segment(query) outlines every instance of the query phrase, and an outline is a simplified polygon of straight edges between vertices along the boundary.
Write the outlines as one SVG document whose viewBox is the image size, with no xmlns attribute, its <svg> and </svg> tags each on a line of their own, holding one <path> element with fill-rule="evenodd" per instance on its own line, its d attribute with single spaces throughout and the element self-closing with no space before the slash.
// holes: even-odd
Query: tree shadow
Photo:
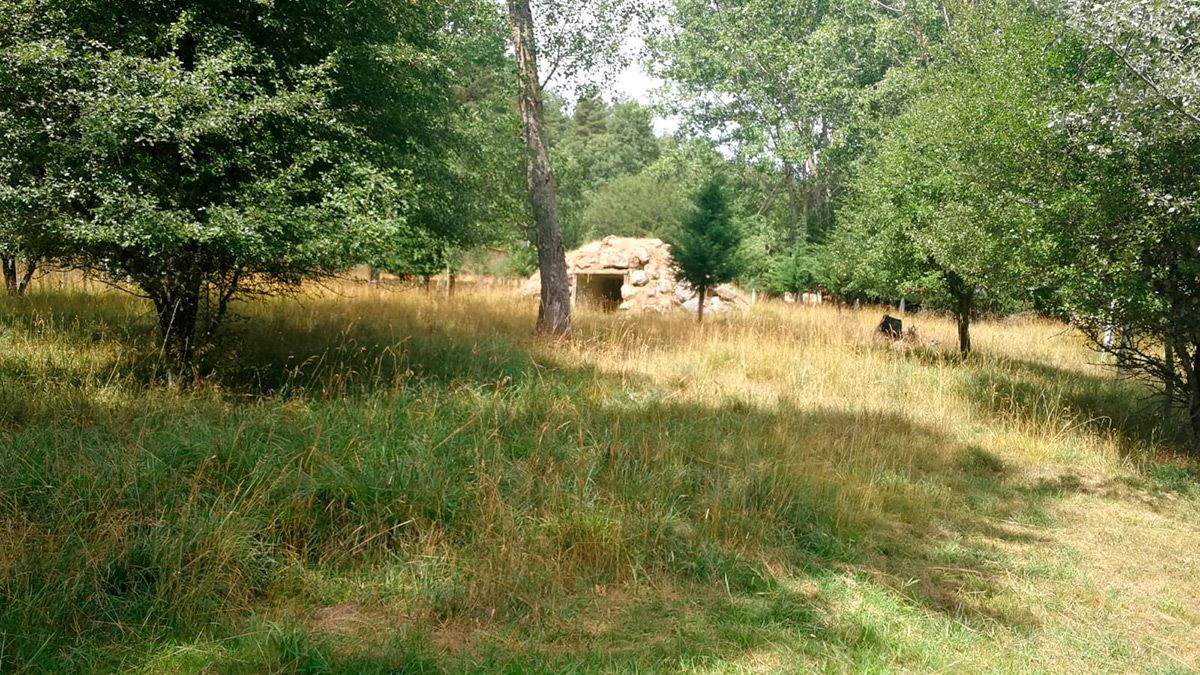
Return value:
<svg viewBox="0 0 1200 675">
<path fill-rule="evenodd" d="M 34 397 L 0 450 L 15 467 L 41 457 L 41 470 L 0 481 L 0 524 L 19 520 L 50 536 L 11 569 L 27 586 L 0 588 L 10 607 L 2 625 L 47 628 L 21 645 L 0 644 L 17 664 L 32 654 L 71 654 L 74 641 L 106 653 L 122 642 L 130 652 L 243 628 L 224 614 L 242 615 L 277 588 L 277 578 L 295 565 L 314 578 L 341 578 L 354 590 L 374 587 L 364 569 L 388 563 L 404 570 L 421 536 L 435 539 L 459 560 L 444 583 L 412 591 L 413 632 L 429 636 L 454 623 L 468 625 L 463 648 L 404 640 L 377 655 L 305 624 L 232 655 L 217 652 L 210 663 L 218 671 L 285 669 L 286 664 L 311 663 L 316 672 L 411 669 L 560 670 L 578 662 L 619 671 L 742 658 L 784 640 L 809 639 L 815 658 L 828 651 L 867 665 L 894 640 L 838 606 L 846 577 L 871 586 L 903 611 L 935 614 L 949 621 L 1031 630 L 1038 624 L 1033 612 L 998 601 L 1011 566 L 1003 549 L 1045 543 L 1035 524 L 1072 486 L 1028 486 L 997 454 L 899 414 L 741 401 L 681 402 L 656 392 L 651 384 L 567 362 L 552 347 L 528 338 L 523 318 L 479 306 L 471 323 L 445 324 L 430 320 L 307 323 L 291 316 L 242 327 L 237 342 L 208 363 L 218 383 L 233 394 L 247 392 L 260 404 L 243 410 L 228 401 L 111 399 L 101 386 L 80 391 L 80 410 L 64 416 L 52 397 Z M 1042 377 L 1074 393 L 1075 376 L 1019 363 L 971 374 L 974 392 L 1015 392 L 1003 401 L 1021 414 Z M 19 602 L 51 597 L 58 578 L 71 578 L 76 596 L 58 598 L 61 616 L 29 620 Z M 74 340 L 121 315 L 103 313 L 65 325 Z M 13 385 L 53 375 L 0 364 L 0 382 Z M 393 395 L 384 406 L 366 409 L 362 396 Z M 376 622 L 365 632 L 395 634 L 397 626 Z M 118 533 L 111 539 L 86 539 L 107 527 Z M 314 405 L 287 406 L 290 397 L 312 399 Z M 105 367 L 129 368 L 128 361 L 101 361 Z M 295 602 L 312 610 L 304 588 Z M 66 528 L 78 539 L 60 546 Z M 194 602 L 203 616 L 184 616 Z"/>
<path fill-rule="evenodd" d="M 847 577 L 880 590 L 889 611 L 939 614 L 948 622 L 1034 631 L 1038 621 L 1030 610 L 995 600 L 1014 571 L 1002 548 L 1044 546 L 1048 537 L 1019 523 L 1037 522 L 1070 487 L 1027 486 L 1000 457 L 894 414 L 750 406 L 739 401 L 714 406 L 658 402 L 629 405 L 584 401 L 590 412 L 573 426 L 553 405 L 533 405 L 505 424 L 521 430 L 534 418 L 551 430 L 540 452 L 499 447 L 490 462 L 504 462 L 505 492 L 548 505 L 544 509 L 511 514 L 518 525 L 507 534 L 513 557 L 483 557 L 475 566 L 502 570 L 502 585 L 485 587 L 449 613 L 416 619 L 416 633 L 430 638 L 367 658 L 360 643 L 346 663 L 365 668 L 363 657 L 383 670 L 417 662 L 473 672 L 672 669 L 680 663 L 737 662 L 783 642 L 800 640 L 816 659 L 832 653 L 848 663 L 881 665 L 897 639 L 841 606 Z M 338 654 L 339 637 L 306 627 L 301 630 L 311 648 Z M 554 460 L 573 462 L 571 470 L 552 475 L 536 471 Z M 473 450 L 469 436 L 443 450 L 450 454 Z M 846 458 L 850 446 L 871 448 L 870 457 Z M 630 577 L 630 568 L 651 581 L 647 588 Z M 487 529 L 484 523 L 465 521 L 455 528 Z M 448 630 L 455 635 L 453 646 L 437 637 Z M 554 495 L 573 495 L 558 503 Z"/>
<path fill-rule="evenodd" d="M 1079 427 L 1100 434 L 1112 434 L 1121 441 L 1122 451 L 1128 454 L 1143 453 L 1148 447 L 1168 449 L 1179 454 L 1188 454 L 1188 435 L 1182 413 L 1172 414 L 1144 383 L 1134 380 L 1081 372 L 1005 356 L 988 354 L 986 358 L 976 360 L 965 373 L 964 393 L 984 415 L 1000 419 L 1016 419 L 1026 423 L 1060 427 L 1055 431 L 1062 433 Z"/>
<path fill-rule="evenodd" d="M 510 307 L 467 296 L 451 300 L 416 297 L 419 305 L 398 313 L 386 303 L 357 297 L 339 306 L 336 300 L 318 299 L 318 306 L 330 309 L 331 318 L 318 320 L 301 312 L 247 317 L 229 326 L 202 361 L 202 370 L 210 380 L 230 390 L 257 396 L 272 395 L 329 398 L 370 395 L 409 385 L 448 387 L 462 386 L 495 387 L 539 378 L 543 369 L 538 341 L 532 337 L 533 317 L 514 313 Z M 299 308 L 304 298 L 285 301 Z M 389 299 L 392 294 L 382 291 L 379 300 Z"/>
</svg>

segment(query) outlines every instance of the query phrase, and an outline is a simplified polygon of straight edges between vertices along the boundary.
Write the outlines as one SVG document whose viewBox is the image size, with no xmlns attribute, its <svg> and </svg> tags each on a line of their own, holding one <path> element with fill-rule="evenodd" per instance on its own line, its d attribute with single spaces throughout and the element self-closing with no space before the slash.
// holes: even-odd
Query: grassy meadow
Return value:
<svg viewBox="0 0 1200 675">
<path fill-rule="evenodd" d="M 880 314 L 764 303 L 743 317 L 715 317 L 700 328 L 690 318 L 579 314 L 569 343 L 533 339 L 534 304 L 501 290 L 463 292 L 453 299 L 347 284 L 244 306 L 217 346 L 203 355 L 204 383 L 190 387 L 164 386 L 147 305 L 117 292 L 41 290 L 0 307 L 0 672 L 258 673 L 513 672 L 1190 672 L 1200 667 L 1200 484 L 1144 389 L 1101 368 L 1066 326 L 1031 317 L 977 324 L 974 356 L 958 359 L 950 321 L 910 314 L 927 344 L 902 350 L 875 342 L 870 331 Z"/>
</svg>

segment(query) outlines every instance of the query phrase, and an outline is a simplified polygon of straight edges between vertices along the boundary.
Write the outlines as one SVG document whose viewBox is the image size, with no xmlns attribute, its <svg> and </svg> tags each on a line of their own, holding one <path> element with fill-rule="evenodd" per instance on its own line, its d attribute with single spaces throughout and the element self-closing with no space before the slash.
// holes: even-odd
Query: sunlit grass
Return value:
<svg viewBox="0 0 1200 675">
<path fill-rule="evenodd" d="M 570 342 L 535 340 L 532 303 L 501 291 L 464 292 L 454 299 L 348 284 L 250 305 L 202 361 L 203 383 L 165 386 L 145 306 L 119 293 L 39 293 L 0 308 L 0 577 L 0 671 L 325 672 L 476 670 L 753 672 L 806 670 L 1125 670 L 1200 666 L 1194 639 L 1200 578 L 1186 562 L 1195 548 L 1197 490 L 1192 466 L 1172 456 L 1170 427 L 1141 387 L 1103 371 L 1064 325 L 1027 316 L 975 326 L 976 354 L 964 360 L 953 353 L 954 326 L 936 317 L 909 315 L 923 342 L 901 348 L 881 344 L 871 334 L 880 311 L 759 304 L 751 314 L 696 323 L 688 318 L 580 314 Z"/>
</svg>

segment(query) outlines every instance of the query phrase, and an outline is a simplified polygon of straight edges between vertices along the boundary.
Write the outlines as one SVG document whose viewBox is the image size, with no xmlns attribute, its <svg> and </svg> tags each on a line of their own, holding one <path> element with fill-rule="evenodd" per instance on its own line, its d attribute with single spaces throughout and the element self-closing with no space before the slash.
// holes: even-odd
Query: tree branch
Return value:
<svg viewBox="0 0 1200 675">
<path fill-rule="evenodd" d="M 1118 58 L 1128 70 L 1134 74 L 1155 92 L 1161 98 L 1193 124 L 1200 125 L 1200 115 L 1191 112 L 1172 97 L 1166 94 L 1154 80 L 1135 66 L 1126 56 L 1119 51 L 1109 42 L 1103 42 L 1104 47 Z"/>
<path fill-rule="evenodd" d="M 544 90 L 557 72 L 563 59 L 561 55 L 560 55 L 554 59 L 546 75 L 539 84 L 539 87 Z"/>
</svg>

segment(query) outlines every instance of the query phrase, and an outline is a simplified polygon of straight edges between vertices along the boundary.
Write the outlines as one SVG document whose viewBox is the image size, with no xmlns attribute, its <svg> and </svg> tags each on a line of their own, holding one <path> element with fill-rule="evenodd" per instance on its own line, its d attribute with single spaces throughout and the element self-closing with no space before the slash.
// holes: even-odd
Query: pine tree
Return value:
<svg viewBox="0 0 1200 675">
<path fill-rule="evenodd" d="M 696 210 L 684 223 L 680 230 L 670 243 L 676 271 L 679 278 L 688 282 L 698 290 L 698 322 L 702 322 L 706 295 L 709 289 L 719 284 L 731 281 L 743 270 L 744 262 L 740 255 L 741 234 L 730 219 L 727 206 L 719 181 L 714 179 L 705 184 L 696 201 Z"/>
<path fill-rule="evenodd" d="M 610 111 L 606 103 L 597 96 L 593 94 L 580 97 L 576 103 L 573 114 L 573 118 L 576 136 L 582 139 L 586 139 L 603 135 L 606 131 Z"/>
</svg>

